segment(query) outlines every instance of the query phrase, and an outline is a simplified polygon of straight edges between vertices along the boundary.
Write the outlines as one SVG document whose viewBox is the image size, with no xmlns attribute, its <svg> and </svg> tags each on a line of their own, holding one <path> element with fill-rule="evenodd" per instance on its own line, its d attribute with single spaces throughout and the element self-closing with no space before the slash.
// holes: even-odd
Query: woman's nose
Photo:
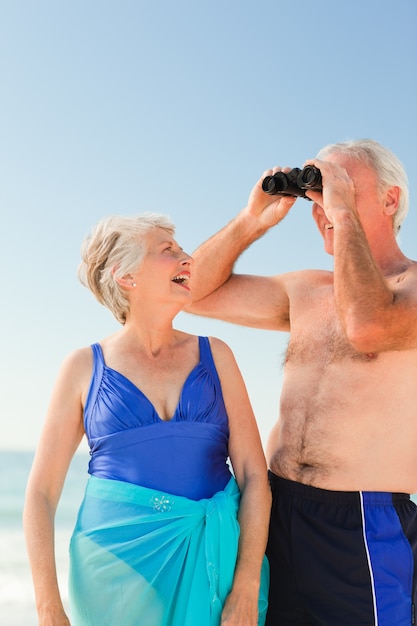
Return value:
<svg viewBox="0 0 417 626">
<path fill-rule="evenodd" d="M 191 265 L 194 261 L 193 257 L 190 255 L 184 252 L 183 253 L 183 257 L 181 260 L 181 264 L 186 265 Z"/>
</svg>

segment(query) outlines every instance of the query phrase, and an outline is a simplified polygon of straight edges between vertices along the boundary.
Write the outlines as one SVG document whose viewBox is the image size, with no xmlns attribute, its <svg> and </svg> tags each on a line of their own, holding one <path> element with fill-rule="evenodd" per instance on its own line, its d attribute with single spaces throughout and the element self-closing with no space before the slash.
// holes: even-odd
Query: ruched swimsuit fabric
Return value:
<svg viewBox="0 0 417 626">
<path fill-rule="evenodd" d="M 207 338 L 199 337 L 200 361 L 186 379 L 175 414 L 169 422 L 161 420 L 151 403 L 137 387 L 121 374 L 106 366 L 99 343 L 93 345 L 94 362 L 93 375 L 85 410 L 85 427 L 91 451 L 90 476 L 70 545 L 70 603 L 72 626 L 219 626 L 222 607 L 231 588 L 236 560 L 239 535 L 237 518 L 240 496 L 237 484 L 228 467 L 228 422 L 220 385 Z M 265 558 L 259 600 L 259 624 L 265 623 L 269 578 L 268 564 Z"/>
</svg>

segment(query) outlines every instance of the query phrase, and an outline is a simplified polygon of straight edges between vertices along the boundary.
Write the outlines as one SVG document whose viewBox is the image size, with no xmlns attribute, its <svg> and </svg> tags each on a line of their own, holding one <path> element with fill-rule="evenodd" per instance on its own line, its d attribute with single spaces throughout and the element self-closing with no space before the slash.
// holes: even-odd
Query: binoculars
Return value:
<svg viewBox="0 0 417 626">
<path fill-rule="evenodd" d="M 280 171 L 271 176 L 268 176 L 263 179 L 262 186 L 263 191 L 270 195 L 277 195 L 298 197 L 302 197 L 311 200 L 305 194 L 306 190 L 322 191 L 322 180 L 320 170 L 313 166 L 307 166 L 302 169 L 298 168 L 294 168 L 286 173 Z"/>
</svg>

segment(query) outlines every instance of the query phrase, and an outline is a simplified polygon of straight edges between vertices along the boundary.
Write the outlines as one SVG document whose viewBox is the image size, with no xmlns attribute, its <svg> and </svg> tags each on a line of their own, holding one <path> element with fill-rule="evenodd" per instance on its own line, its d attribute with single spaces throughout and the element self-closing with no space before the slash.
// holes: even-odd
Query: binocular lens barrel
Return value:
<svg viewBox="0 0 417 626">
<path fill-rule="evenodd" d="M 262 184 L 262 187 L 265 192 L 271 194 L 277 194 L 284 191 L 288 188 L 289 182 L 287 176 L 282 172 L 278 172 L 274 175 L 265 177 Z"/>
<path fill-rule="evenodd" d="M 313 188 L 317 188 L 322 183 L 321 175 L 320 171 L 316 167 L 312 166 L 306 166 L 300 173 L 298 177 L 298 185 L 302 188 L 309 189 Z"/>
</svg>

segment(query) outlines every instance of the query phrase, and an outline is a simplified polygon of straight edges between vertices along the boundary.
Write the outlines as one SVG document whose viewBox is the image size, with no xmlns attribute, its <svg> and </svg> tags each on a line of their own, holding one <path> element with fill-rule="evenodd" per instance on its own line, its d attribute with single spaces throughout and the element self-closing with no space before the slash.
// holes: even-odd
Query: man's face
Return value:
<svg viewBox="0 0 417 626">
<path fill-rule="evenodd" d="M 345 169 L 349 177 L 353 182 L 355 191 L 353 208 L 361 223 L 367 237 L 371 237 L 378 233 L 381 226 L 381 218 L 384 212 L 384 206 L 385 194 L 378 189 L 378 182 L 377 177 L 374 171 L 360 162 L 345 155 L 341 154 L 330 154 L 324 159 L 326 162 L 333 163 Z M 313 216 L 319 229 L 324 241 L 324 246 L 327 253 L 333 254 L 333 244 L 334 232 L 332 223 L 326 214 L 325 208 L 322 204 L 314 202 L 312 210 Z"/>
</svg>

